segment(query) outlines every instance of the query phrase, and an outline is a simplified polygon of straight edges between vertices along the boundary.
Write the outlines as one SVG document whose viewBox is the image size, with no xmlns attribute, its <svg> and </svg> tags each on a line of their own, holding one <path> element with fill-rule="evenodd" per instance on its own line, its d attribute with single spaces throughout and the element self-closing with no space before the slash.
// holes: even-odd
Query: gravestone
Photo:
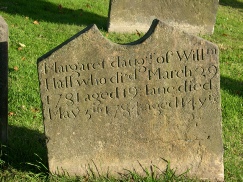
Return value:
<svg viewBox="0 0 243 182">
<path fill-rule="evenodd" d="M 153 19 L 157 18 L 170 25 L 178 28 L 192 34 L 211 34 L 213 33 L 216 16 L 218 5 L 218 0 L 153 0 L 149 1 L 143 0 L 124 0 L 120 1 L 116 0 L 110 0 L 109 16 L 108 27 L 108 32 L 146 32 L 149 28 L 153 20 Z"/>
<path fill-rule="evenodd" d="M 1 16 L 0 17 L 0 65 L 1 63 L 0 70 L 0 134 L 1 144 L 6 145 L 7 141 L 7 136 L 8 116 L 8 26 L 7 24 Z"/>
<path fill-rule="evenodd" d="M 109 174 L 114 175 L 135 169 L 139 173 L 143 172 L 141 165 L 145 168 L 155 165 L 161 170 L 165 169 L 167 164 L 163 159 L 170 161 L 170 165 L 179 174 L 189 170 L 188 175 L 198 178 L 223 181 L 224 175 L 222 137 L 221 139 L 220 80 L 217 46 L 201 38 L 184 33 L 155 19 L 153 24 L 145 36 L 139 40 L 125 45 L 119 45 L 104 38 L 95 25 L 88 27 L 45 55 L 38 59 L 38 68 L 41 98 L 43 105 L 43 112 L 49 162 L 49 169 L 53 172 L 60 173 L 65 171 L 70 175 L 82 175 L 91 170 L 95 171 L 100 174 Z"/>
</svg>

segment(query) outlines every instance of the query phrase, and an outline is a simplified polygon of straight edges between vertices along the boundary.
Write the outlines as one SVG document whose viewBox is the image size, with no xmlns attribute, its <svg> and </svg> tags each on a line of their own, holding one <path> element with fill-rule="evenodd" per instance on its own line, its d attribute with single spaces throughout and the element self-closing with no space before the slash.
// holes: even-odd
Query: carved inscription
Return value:
<svg viewBox="0 0 243 182">
<path fill-rule="evenodd" d="M 46 100 L 47 106 L 45 110 L 47 119 L 51 120 L 58 119 L 58 120 L 73 119 L 83 114 L 87 120 L 91 120 L 94 116 L 118 118 L 131 118 L 151 114 L 161 116 L 167 110 L 182 109 L 186 109 L 192 112 L 196 109 L 200 109 L 210 104 L 218 103 L 218 98 L 214 96 L 214 78 L 218 73 L 218 67 L 212 63 L 208 63 L 211 57 L 217 55 L 217 49 L 208 49 L 198 48 L 200 49 L 182 50 L 170 50 L 163 53 L 150 53 L 144 56 L 131 57 L 127 58 L 120 56 L 109 57 L 83 64 L 82 61 L 70 64 L 62 64 L 57 62 L 51 63 L 45 62 L 43 65 L 44 74 L 46 77 L 44 82 L 46 93 Z M 149 98 L 162 98 L 155 102 L 151 103 Z M 172 64 L 181 64 L 180 68 L 174 69 Z M 203 96 L 196 96 L 195 92 L 204 92 Z M 148 98 L 148 101 L 141 102 L 139 98 Z M 109 72 L 109 74 L 99 74 L 99 72 Z M 56 107 L 48 107 L 50 103 Z M 47 94 L 52 92 L 55 91 L 55 94 Z M 63 88 L 69 92 L 63 92 Z M 137 84 L 138 82 L 144 84 Z"/>
<path fill-rule="evenodd" d="M 98 171 L 103 174 L 109 173 L 114 176 L 125 173 L 124 169 L 135 170 L 140 174 L 144 173 L 140 166 L 148 168 L 152 165 L 158 166 L 158 169 L 165 170 L 167 165 L 161 158 L 171 161 L 171 167 L 180 174 L 189 169 L 190 176 L 215 181 L 215 175 L 219 175 L 219 180 L 223 173 L 222 161 L 223 151 L 221 135 L 220 78 L 217 46 L 200 38 L 182 32 L 156 19 L 147 34 L 142 38 L 134 42 L 124 45 L 117 44 L 109 41 L 100 33 L 95 25 L 88 27 L 54 49 L 38 59 L 38 68 L 41 98 L 43 105 L 43 110 L 45 133 L 48 138 L 47 146 L 48 150 L 49 170 L 56 174 L 61 169 L 74 176 L 84 175 L 90 170 Z"/>
</svg>

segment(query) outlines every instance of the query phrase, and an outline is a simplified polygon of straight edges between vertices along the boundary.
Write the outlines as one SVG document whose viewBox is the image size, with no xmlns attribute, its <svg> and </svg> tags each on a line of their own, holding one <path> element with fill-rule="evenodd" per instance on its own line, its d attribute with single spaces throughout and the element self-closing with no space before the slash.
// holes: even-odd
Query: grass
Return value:
<svg viewBox="0 0 243 182">
<path fill-rule="evenodd" d="M 45 145 L 45 140 L 40 101 L 36 62 L 37 58 L 44 54 L 84 28 L 91 23 L 95 23 L 101 31 L 103 35 L 115 42 L 123 43 L 133 41 L 139 38 L 139 34 L 123 34 L 107 33 L 106 29 L 109 0 L 32 0 L 0 0 L 0 13 L 9 25 L 9 138 L 9 144 L 7 148 L 7 160 L 3 157 L 0 161 L 2 168 L 0 175 L 0 181 L 79 181 L 83 180 L 96 181 L 116 181 L 117 179 L 93 176 L 92 175 L 80 178 L 71 178 L 55 175 L 48 175 L 47 167 L 47 151 Z M 226 181 L 243 181 L 243 81 L 243 0 L 222 0 L 219 7 L 215 29 L 215 33 L 211 36 L 205 36 L 203 37 L 217 44 L 220 49 L 221 88 L 223 123 L 223 127 L 225 178 Z M 128 176 L 121 177 L 120 181 L 189 181 L 183 176 L 175 176 L 173 171 L 169 167 L 167 173 L 162 173 L 155 178 L 150 171 L 145 177 L 138 176 L 136 173 L 131 172 Z M 27 47 L 20 47 L 22 43 Z"/>
<path fill-rule="evenodd" d="M 221 1 L 221 5 L 218 13 L 214 36 L 208 37 L 208 39 L 214 42 L 219 46 L 221 53 L 220 58 L 221 80 L 222 113 L 223 117 L 223 127 L 224 153 L 225 177 L 226 181 L 243 181 L 243 123 L 243 55 L 243 8 L 243 1 L 228 1 L 224 0 L 226 1 Z"/>
</svg>

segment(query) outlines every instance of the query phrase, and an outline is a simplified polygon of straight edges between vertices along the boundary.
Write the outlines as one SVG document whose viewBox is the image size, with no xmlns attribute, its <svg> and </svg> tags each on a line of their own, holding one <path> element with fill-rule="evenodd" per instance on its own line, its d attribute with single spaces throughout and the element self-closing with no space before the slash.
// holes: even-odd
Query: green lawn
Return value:
<svg viewBox="0 0 243 182">
<path fill-rule="evenodd" d="M 0 14 L 8 24 L 9 28 L 9 145 L 7 149 L 7 160 L 3 159 L 0 162 L 2 169 L 0 176 L 0 181 L 42 181 L 48 179 L 51 181 L 75 181 L 82 180 L 78 178 L 74 179 L 58 176 L 48 176 L 46 166 L 47 166 L 47 151 L 45 147 L 45 140 L 41 109 L 37 71 L 37 58 L 41 56 L 78 32 L 90 24 L 95 23 L 101 31 L 103 35 L 115 42 L 121 43 L 134 41 L 139 38 L 139 34 L 123 34 L 107 33 L 106 27 L 109 3 L 109 0 L 0 0 Z M 224 149 L 225 181 L 243 181 L 243 0 L 222 0 L 220 2 L 214 34 L 210 36 L 203 37 L 215 43 L 220 47 L 221 87 Z M 136 182 L 143 179 L 135 174 L 131 174 L 130 177 L 124 178 L 123 181 L 133 178 Z M 115 179 L 99 178 L 92 177 L 93 181 L 112 181 Z M 153 176 L 148 175 L 143 181 L 153 181 Z M 173 171 L 168 170 L 165 176 L 169 177 L 173 176 Z M 173 177 L 174 180 L 188 181 L 186 179 L 179 177 Z"/>
</svg>

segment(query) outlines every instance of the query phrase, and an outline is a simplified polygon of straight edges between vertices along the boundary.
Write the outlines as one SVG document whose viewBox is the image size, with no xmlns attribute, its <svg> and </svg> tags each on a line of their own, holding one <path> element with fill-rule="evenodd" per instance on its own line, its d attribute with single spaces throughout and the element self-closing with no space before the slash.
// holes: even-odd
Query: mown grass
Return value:
<svg viewBox="0 0 243 182">
<path fill-rule="evenodd" d="M 90 175 L 85 177 L 78 178 L 71 178 L 55 175 L 48 175 L 47 167 L 47 154 L 42 118 L 36 62 L 37 58 L 41 56 L 90 24 L 95 23 L 104 35 L 112 41 L 122 43 L 134 41 L 139 38 L 139 34 L 123 34 L 107 33 L 106 29 L 109 0 L 31 0 L 0 0 L 0 14 L 9 25 L 9 140 L 6 156 L 0 160 L 0 164 L 2 168 L 0 175 L 0 181 L 80 181 L 84 180 L 95 181 L 115 181 L 118 179 Z M 222 0 L 219 7 L 215 29 L 215 33 L 211 36 L 205 36 L 205 38 L 217 44 L 220 49 L 221 88 L 223 123 L 223 127 L 225 178 L 226 181 L 243 181 L 243 81 L 243 0 Z M 121 181 L 189 181 L 183 176 L 175 176 L 173 170 L 168 168 L 167 172 L 157 176 L 153 176 L 151 172 L 143 177 L 133 173 L 120 178 Z M 22 43 L 27 47 L 20 47 Z"/>
<path fill-rule="evenodd" d="M 243 117 L 243 33 L 243 1 L 235 1 L 233 0 L 229 1 L 225 0 L 220 2 L 221 5 L 219 9 L 215 30 L 215 33 L 211 36 L 207 38 L 218 45 L 221 51 L 220 58 L 221 80 L 222 113 L 223 117 L 223 130 L 224 150 L 224 154 L 225 176 L 226 181 L 242 181 L 243 179 Z"/>
</svg>

